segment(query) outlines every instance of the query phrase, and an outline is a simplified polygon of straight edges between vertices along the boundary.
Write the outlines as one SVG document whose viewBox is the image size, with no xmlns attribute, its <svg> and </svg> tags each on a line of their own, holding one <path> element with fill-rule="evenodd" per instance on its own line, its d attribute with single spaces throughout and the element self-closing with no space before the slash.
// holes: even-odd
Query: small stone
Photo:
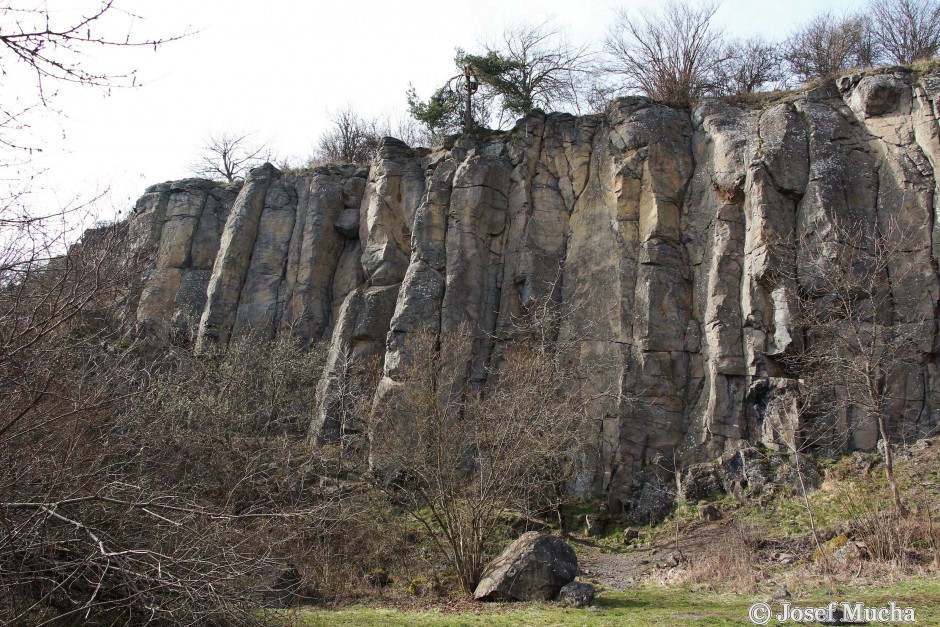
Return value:
<svg viewBox="0 0 940 627">
<path fill-rule="evenodd" d="M 769 597 L 768 602 L 775 602 L 790 598 L 791 595 L 786 586 L 782 586 L 777 592 L 773 594 Z"/>
<path fill-rule="evenodd" d="M 673 568 L 679 566 L 679 559 L 675 555 L 671 555 L 664 560 L 664 561 L 657 564 L 658 567 L 662 569 L 669 568 Z"/>
<path fill-rule="evenodd" d="M 699 516 L 701 520 L 712 522 L 722 519 L 722 514 L 715 505 L 708 503 L 699 506 L 698 509 Z"/>
<path fill-rule="evenodd" d="M 576 607 L 582 607 L 586 606 L 592 602 L 595 596 L 595 588 L 592 584 L 577 581 L 573 581 L 563 586 L 559 593 L 558 599 Z"/>
</svg>

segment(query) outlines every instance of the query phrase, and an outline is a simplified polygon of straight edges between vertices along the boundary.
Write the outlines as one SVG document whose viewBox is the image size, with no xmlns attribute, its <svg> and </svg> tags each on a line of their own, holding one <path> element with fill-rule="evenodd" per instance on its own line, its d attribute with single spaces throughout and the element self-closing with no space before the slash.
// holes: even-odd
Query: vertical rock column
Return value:
<svg viewBox="0 0 940 627">
<path fill-rule="evenodd" d="M 143 254 L 150 257 L 152 265 L 142 277 L 141 294 L 136 313 L 138 323 L 158 331 L 162 335 L 172 332 L 180 340 L 189 341 L 204 307 L 206 286 L 219 244 L 223 224 L 234 197 L 234 188 L 199 179 L 190 179 L 174 183 L 167 183 L 152 187 L 139 201 L 130 222 L 131 254 Z"/>
<path fill-rule="evenodd" d="M 796 227 L 796 208 L 805 191 L 808 180 L 809 164 L 806 129 L 794 106 L 788 103 L 775 106 L 760 115 L 757 128 L 758 147 L 748 166 L 745 188 L 745 219 L 744 274 L 741 297 L 741 306 L 744 319 L 744 356 L 749 386 L 746 407 L 748 428 L 751 438 L 775 449 L 786 448 L 799 427 L 795 412 L 774 412 L 775 408 L 791 407 L 773 400 L 781 394 L 790 395 L 796 382 L 785 378 L 779 359 L 785 354 L 802 348 L 802 334 L 797 326 L 799 294 L 795 275 Z"/>
<path fill-rule="evenodd" d="M 686 438 L 686 447 L 697 449 L 699 455 L 717 456 L 723 453 L 727 444 L 733 445 L 748 435 L 744 407 L 746 389 L 741 298 L 745 240 L 744 183 L 750 141 L 754 134 L 755 116 L 721 102 L 708 102 L 693 112 L 693 123 L 696 128 L 693 145 L 696 168 L 684 205 L 683 236 L 691 253 L 694 269 L 694 317 L 700 328 L 700 350 L 704 363 L 703 391 L 696 404 L 690 407 L 691 431 Z"/>
<path fill-rule="evenodd" d="M 196 341 L 196 352 L 206 351 L 216 344 L 227 345 L 234 323 L 242 289 L 251 261 L 260 220 L 269 186 L 280 177 L 280 172 L 268 163 L 251 171 L 244 184 L 233 206 L 225 226 L 207 290 L 207 301 L 198 329 Z"/>
<path fill-rule="evenodd" d="M 349 423 L 343 410 L 343 403 L 351 386 L 355 386 L 357 379 L 366 376 L 366 370 L 374 366 L 373 359 L 384 363 L 386 341 L 402 281 L 409 265 L 412 233 L 416 214 L 425 192 L 425 181 L 423 165 L 424 153 L 413 151 L 397 139 L 385 138 L 370 172 L 360 209 L 359 235 L 362 248 L 361 265 L 366 281 L 346 296 L 334 325 L 328 358 L 318 389 L 318 407 L 311 421 L 310 436 L 316 442 L 335 441 L 347 434 L 361 433 L 366 425 Z"/>
<path fill-rule="evenodd" d="M 575 337 L 585 329 L 594 329 L 582 346 L 581 361 L 597 384 L 596 393 L 606 393 L 597 409 L 603 412 L 602 464 L 606 471 L 603 488 L 609 492 L 612 509 L 619 510 L 631 492 L 636 472 L 653 459 L 671 452 L 680 441 L 689 369 L 686 335 L 691 309 L 690 281 L 687 255 L 681 244 L 680 225 L 682 202 L 693 167 L 690 148 L 692 130 L 687 114 L 653 104 L 643 99 L 624 99 L 610 113 L 608 134 L 598 148 L 604 156 L 591 167 L 600 178 L 598 190 L 585 194 L 571 218 L 571 232 L 565 269 L 565 303 L 576 314 L 566 335 Z"/>
<path fill-rule="evenodd" d="M 938 148 L 936 143 L 924 138 L 924 146 L 918 139 L 918 118 L 915 114 L 914 79 L 908 72 L 862 77 L 856 85 L 850 76 L 840 82 L 846 102 L 860 124 L 871 137 L 868 143 L 878 176 L 877 215 L 880 234 L 889 253 L 888 271 L 893 309 L 889 323 L 903 327 L 906 335 L 917 338 L 917 351 L 924 356 L 922 364 L 910 364 L 890 381 L 889 410 L 893 424 L 902 438 L 929 433 L 937 425 L 936 408 L 930 398 L 930 366 L 938 349 L 936 322 L 938 301 L 940 294 L 935 253 L 935 174 L 929 155 Z"/>
</svg>

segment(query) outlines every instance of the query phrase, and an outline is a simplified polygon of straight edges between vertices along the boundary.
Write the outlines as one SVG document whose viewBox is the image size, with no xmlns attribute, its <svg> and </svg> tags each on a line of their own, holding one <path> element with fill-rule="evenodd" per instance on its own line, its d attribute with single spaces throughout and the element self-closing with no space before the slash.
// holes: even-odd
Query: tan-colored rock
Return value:
<svg viewBox="0 0 940 627">
<path fill-rule="evenodd" d="M 269 166 L 256 170 L 239 188 L 192 180 L 153 186 L 139 201 L 129 225 L 130 250 L 152 261 L 130 298 L 139 325 L 196 339 L 197 350 L 251 333 L 292 335 L 302 342 L 331 341 L 317 408 L 311 408 L 311 435 L 322 443 L 364 431 L 366 424 L 351 424 L 337 401 L 373 359 L 383 367 L 378 402 L 391 402 L 408 388 L 398 380 L 418 332 L 447 334 L 468 325 L 477 335 L 465 372 L 484 388 L 520 318 L 548 299 L 564 315 L 556 331 L 580 369 L 598 431 L 574 490 L 608 493 L 613 512 L 634 500 L 635 481 L 665 459 L 689 464 L 736 450 L 746 441 L 780 449 L 796 427 L 789 419 L 795 383 L 783 360 L 810 336 L 797 326 L 799 298 L 817 289 L 844 249 L 839 228 L 856 220 L 878 225 L 886 245 L 904 251 L 886 272 L 894 300 L 875 314 L 915 334 L 920 362 L 889 380 L 892 414 L 914 430 L 931 430 L 940 414 L 940 344 L 934 318 L 940 294 L 940 185 L 940 74 L 914 75 L 897 69 L 852 74 L 762 110 L 746 110 L 720 101 L 704 102 L 689 114 L 634 96 L 613 101 L 604 113 L 580 117 L 533 112 L 507 133 L 466 135 L 428 152 L 387 138 L 369 170 L 344 165 L 284 174 Z M 834 392 L 846 407 L 836 426 L 849 447 L 874 448 L 878 431 L 837 385 Z"/>
</svg>

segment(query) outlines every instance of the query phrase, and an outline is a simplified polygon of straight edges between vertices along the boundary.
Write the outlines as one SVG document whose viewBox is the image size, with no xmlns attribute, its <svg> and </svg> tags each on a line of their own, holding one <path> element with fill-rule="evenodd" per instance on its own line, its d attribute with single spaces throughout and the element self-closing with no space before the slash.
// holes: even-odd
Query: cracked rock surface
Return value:
<svg viewBox="0 0 940 627">
<path fill-rule="evenodd" d="M 180 335 L 200 350 L 252 333 L 269 338 L 288 333 L 304 342 L 329 341 L 330 349 L 320 388 L 321 405 L 310 410 L 312 437 L 324 442 L 365 427 L 345 424 L 331 409 L 331 392 L 340 389 L 353 364 L 376 357 L 384 368 L 378 396 L 402 392 L 395 378 L 409 358 L 409 335 L 425 330 L 447 335 L 465 324 L 479 332 L 466 372 L 483 386 L 503 342 L 511 340 L 513 320 L 533 304 L 553 297 L 568 311 L 558 332 L 581 347 L 571 358 L 581 364 L 599 423 L 594 458 L 579 489 L 608 493 L 613 511 L 629 501 L 640 472 L 676 455 L 686 464 L 715 458 L 748 442 L 770 445 L 786 429 L 777 397 L 791 387 L 778 358 L 803 340 L 793 320 L 794 300 L 812 279 L 795 273 L 807 242 L 839 245 L 836 226 L 851 220 L 898 224 L 906 266 L 891 288 L 909 307 L 888 313 L 896 323 L 936 318 L 940 277 L 936 186 L 940 155 L 940 77 L 894 70 L 846 76 L 760 110 L 745 110 L 720 101 L 707 101 L 689 113 L 633 96 L 612 102 L 603 114 L 580 116 L 534 112 L 508 132 L 460 137 L 432 150 L 413 148 L 387 137 L 370 169 L 332 165 L 297 174 L 259 167 L 239 187 L 189 180 L 149 187 L 130 218 L 131 245 L 151 253 L 152 265 L 141 281 L 135 321 L 157 331 Z M 905 415 L 923 433 L 935 428 L 940 405 L 935 324 L 920 341 L 921 363 L 898 387 Z M 848 448 L 875 449 L 878 433 L 846 405 Z"/>
</svg>

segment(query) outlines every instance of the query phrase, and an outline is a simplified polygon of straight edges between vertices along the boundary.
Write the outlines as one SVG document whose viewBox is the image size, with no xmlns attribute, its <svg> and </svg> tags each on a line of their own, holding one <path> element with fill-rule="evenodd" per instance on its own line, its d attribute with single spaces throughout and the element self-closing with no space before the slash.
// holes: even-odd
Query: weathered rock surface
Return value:
<svg viewBox="0 0 940 627">
<path fill-rule="evenodd" d="M 135 319 L 143 326 L 193 342 L 200 351 L 252 334 L 267 338 L 287 333 L 307 342 L 330 340 L 329 359 L 321 379 L 319 407 L 311 408 L 311 435 L 323 442 L 363 431 L 335 408 L 344 386 L 374 358 L 384 366 L 379 395 L 400 393 L 399 376 L 417 331 L 447 334 L 467 324 L 481 333 L 467 360 L 467 375 L 483 385 L 504 341 L 511 340 L 513 319 L 533 304 L 553 297 L 570 312 L 557 333 L 581 347 L 570 359 L 580 364 L 599 424 L 595 454 L 576 489 L 608 493 L 613 515 L 636 506 L 639 515 L 659 515 L 655 494 L 636 495 L 640 470 L 705 461 L 757 444 L 782 451 L 796 426 L 790 421 L 793 385 L 779 357 L 800 346 L 805 334 L 794 323 L 795 298 L 813 287 L 813 276 L 796 272 L 809 253 L 803 242 L 839 247 L 837 225 L 860 219 L 901 226 L 905 257 L 891 287 L 898 300 L 915 304 L 882 313 L 898 324 L 938 318 L 940 239 L 936 189 L 940 154 L 940 73 L 921 76 L 894 70 L 853 74 L 761 110 L 746 110 L 713 100 L 688 113 L 635 97 L 616 100 L 602 115 L 531 114 L 509 132 L 465 136 L 429 152 L 387 138 L 370 170 L 332 166 L 294 174 L 267 166 L 254 171 L 239 188 L 192 180 L 154 186 L 139 200 L 128 229 L 134 248 L 150 253 L 153 265 L 142 279 Z M 896 410 L 911 429 L 929 433 L 940 414 L 937 325 L 924 326 L 920 364 L 895 385 Z M 875 449 L 876 427 L 846 398 L 841 428 L 848 449 Z M 741 469 L 742 476 L 757 480 L 758 468 Z"/>
<path fill-rule="evenodd" d="M 556 598 L 563 587 L 573 581 L 578 573 L 577 559 L 573 549 L 558 537 L 533 531 L 525 533 L 507 547 L 500 556 L 488 565 L 474 593 L 474 599 L 488 601 L 516 601 L 549 600 Z"/>
<path fill-rule="evenodd" d="M 590 605 L 594 599 L 596 591 L 594 586 L 588 583 L 576 581 L 572 581 L 561 588 L 558 598 L 562 601 L 576 607 L 584 607 Z"/>
</svg>

